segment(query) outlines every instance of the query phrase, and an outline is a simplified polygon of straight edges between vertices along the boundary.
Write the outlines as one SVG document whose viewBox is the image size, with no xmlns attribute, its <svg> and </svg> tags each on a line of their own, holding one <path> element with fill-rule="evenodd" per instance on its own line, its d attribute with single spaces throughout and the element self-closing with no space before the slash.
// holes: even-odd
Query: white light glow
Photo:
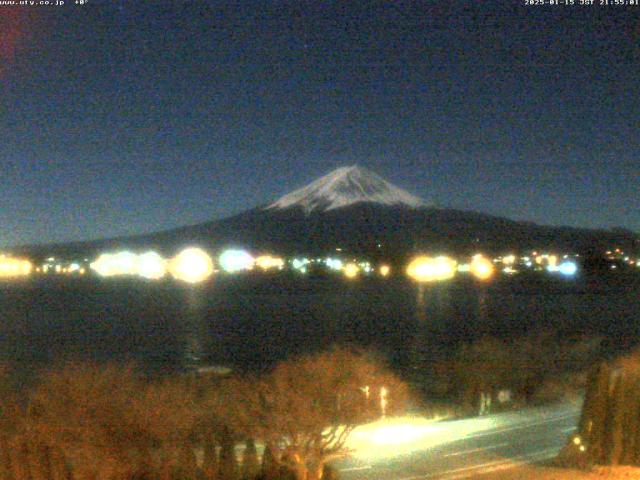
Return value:
<svg viewBox="0 0 640 480">
<path fill-rule="evenodd" d="M 494 426 L 494 422 L 489 419 L 474 419 L 442 422 L 437 419 L 428 419 L 420 417 L 391 417 L 357 427 L 350 436 L 345 447 L 351 449 L 355 457 L 365 460 L 381 460 L 401 456 L 463 439 L 480 431 L 485 430 Z"/>
<path fill-rule="evenodd" d="M 222 269 L 229 273 L 233 273 L 246 270 L 251 270 L 255 263 L 254 259 L 247 251 L 243 250 L 230 249 L 223 252 L 219 258 L 220 265 Z"/>
<path fill-rule="evenodd" d="M 342 270 L 344 266 L 342 260 L 341 260 L 337 258 L 326 258 L 325 263 L 329 269 L 337 271 L 341 271 Z"/>
<path fill-rule="evenodd" d="M 123 275 L 137 275 L 137 255 L 128 251 L 122 251 L 115 253 L 108 253 L 102 254 L 89 266 L 99 275 L 105 277 Z M 55 265 L 55 270 L 58 274 L 61 270 L 59 265 Z"/>
<path fill-rule="evenodd" d="M 166 272 L 166 262 L 158 253 L 151 251 L 140 255 L 127 251 L 121 251 L 121 252 L 101 254 L 95 261 L 90 264 L 90 268 L 95 271 L 98 275 L 105 277 L 128 275 L 135 275 L 150 279 L 157 279 L 163 277 Z M 78 271 L 84 274 L 84 270 L 78 264 L 71 264 L 68 270 L 69 272 Z M 56 266 L 56 273 L 60 270 Z"/>
<path fill-rule="evenodd" d="M 139 255 L 137 263 L 137 272 L 141 277 L 149 279 L 159 279 L 165 276 L 167 272 L 167 261 L 156 252 L 150 251 Z"/>
<path fill-rule="evenodd" d="M 25 276 L 29 275 L 33 269 L 32 263 L 28 260 L 0 255 L 0 276 L 5 278 Z"/>
<path fill-rule="evenodd" d="M 577 266 L 575 262 L 567 261 L 565 261 L 561 263 L 556 267 L 557 271 L 563 275 L 568 276 L 572 276 L 576 274 L 577 272 Z"/>
<path fill-rule="evenodd" d="M 198 283 L 203 281 L 213 274 L 214 269 L 212 259 L 206 252 L 201 249 L 192 247 L 183 250 L 169 262 L 169 271 L 174 278 L 190 283 Z"/>
</svg>

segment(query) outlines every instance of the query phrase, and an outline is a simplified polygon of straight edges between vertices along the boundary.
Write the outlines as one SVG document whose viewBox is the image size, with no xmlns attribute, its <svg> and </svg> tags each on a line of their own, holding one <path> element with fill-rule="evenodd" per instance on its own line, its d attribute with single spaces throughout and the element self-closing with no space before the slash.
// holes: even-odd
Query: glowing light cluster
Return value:
<svg viewBox="0 0 640 480">
<path fill-rule="evenodd" d="M 125 275 L 137 275 L 138 271 L 137 267 L 138 263 L 138 256 L 130 251 L 125 251 L 114 253 L 108 253 L 102 254 L 89 266 L 99 275 L 105 277 Z M 59 273 L 61 269 L 59 265 L 56 265 L 56 272 Z"/>
<path fill-rule="evenodd" d="M 138 256 L 137 263 L 137 274 L 148 279 L 159 279 L 165 276 L 167 272 L 167 261 L 157 253 L 153 251 L 149 251 Z"/>
<path fill-rule="evenodd" d="M 263 255 L 255 258 L 255 265 L 265 271 L 272 269 L 282 270 L 284 266 L 284 260 L 279 257 L 274 257 L 270 255 Z"/>
<path fill-rule="evenodd" d="M 194 247 L 190 247 L 183 250 L 169 262 L 168 269 L 172 276 L 177 279 L 189 283 L 198 283 L 203 281 L 210 277 L 214 271 L 214 266 L 211 257 L 202 249 Z"/>
<path fill-rule="evenodd" d="M 515 263 L 516 259 L 515 255 L 511 254 L 504 257 L 503 257 L 502 261 L 504 265 L 512 265 Z"/>
<path fill-rule="evenodd" d="M 387 277 L 390 273 L 391 270 L 389 265 L 381 265 L 379 269 L 380 275 L 384 277 Z"/>
<path fill-rule="evenodd" d="M 329 269 L 337 271 L 342 271 L 342 270 L 344 266 L 343 261 L 337 258 L 326 258 L 325 263 Z"/>
<path fill-rule="evenodd" d="M 104 277 L 121 276 L 137 276 L 154 280 L 164 278 L 168 272 L 176 279 L 191 283 L 203 281 L 213 273 L 213 263 L 210 256 L 199 248 L 190 247 L 183 250 L 169 261 L 156 252 L 150 251 L 140 254 L 136 254 L 129 251 L 124 251 L 113 253 L 106 253 L 99 256 L 90 266 L 97 274 Z M 80 273 L 84 273 L 83 269 L 79 269 Z"/>
<path fill-rule="evenodd" d="M 368 274 L 372 272 L 373 270 L 371 266 L 370 262 L 365 261 L 358 263 L 359 268 L 364 272 Z"/>
<path fill-rule="evenodd" d="M 310 260 L 306 258 L 298 259 L 299 258 L 294 258 L 292 262 L 292 267 L 296 270 L 300 271 L 302 273 L 307 273 L 307 266 L 310 262 Z"/>
<path fill-rule="evenodd" d="M 561 263 L 556 267 L 558 272 L 563 275 L 568 276 L 572 276 L 576 275 L 578 268 L 576 263 L 571 261 L 564 261 Z"/>
<path fill-rule="evenodd" d="M 353 263 L 349 263 L 344 266 L 344 267 L 343 271 L 345 276 L 350 279 L 356 278 L 359 274 L 360 272 L 360 268 L 357 264 Z"/>
<path fill-rule="evenodd" d="M 252 269 L 255 263 L 255 260 L 251 254 L 245 250 L 237 249 L 231 249 L 223 251 L 219 258 L 219 262 L 222 269 L 229 273 L 233 273 Z"/>
<path fill-rule="evenodd" d="M 29 275 L 32 271 L 33 267 L 29 260 L 0 255 L 0 277 L 7 278 L 25 276 Z"/>
<path fill-rule="evenodd" d="M 407 270 L 407 274 L 416 281 L 421 282 L 432 282 L 448 280 L 454 277 L 457 269 L 457 262 L 449 257 L 443 256 L 434 257 L 424 256 L 419 256 L 409 263 Z"/>
<path fill-rule="evenodd" d="M 470 266 L 470 271 L 477 279 L 482 280 L 487 280 L 493 276 L 495 272 L 495 268 L 492 262 L 485 257 L 481 255 L 475 255 L 472 259 Z"/>
</svg>

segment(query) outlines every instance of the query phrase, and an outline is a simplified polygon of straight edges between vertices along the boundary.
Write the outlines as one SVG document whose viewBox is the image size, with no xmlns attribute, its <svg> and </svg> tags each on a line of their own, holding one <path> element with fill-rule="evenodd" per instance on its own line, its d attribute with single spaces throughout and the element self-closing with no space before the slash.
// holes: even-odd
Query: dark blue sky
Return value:
<svg viewBox="0 0 640 480">
<path fill-rule="evenodd" d="M 352 2 L 282 1 L 266 2 L 98 2 L 76 8 L 71 0 L 63 7 L 0 7 L 0 199 L 0 245 L 92 238 L 147 232 L 225 216 L 272 200 L 341 165 L 356 163 L 370 168 L 397 185 L 441 204 L 543 223 L 593 227 L 623 226 L 640 232 L 640 88 L 640 7 L 523 6 L 524 1 Z"/>
</svg>

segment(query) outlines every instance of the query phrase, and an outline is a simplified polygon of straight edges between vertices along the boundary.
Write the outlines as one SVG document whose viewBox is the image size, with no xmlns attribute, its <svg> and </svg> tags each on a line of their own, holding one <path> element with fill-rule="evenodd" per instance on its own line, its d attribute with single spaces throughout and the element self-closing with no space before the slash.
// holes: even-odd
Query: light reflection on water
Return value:
<svg viewBox="0 0 640 480">
<path fill-rule="evenodd" d="M 427 286 L 420 295 L 414 283 L 394 280 L 338 283 L 331 278 L 290 282 L 216 279 L 210 286 L 177 286 L 171 282 L 98 281 L 86 279 L 73 282 L 33 282 L 22 285 L 0 285 L 0 360 L 26 365 L 46 365 L 65 358 L 89 358 L 95 360 L 134 360 L 151 369 L 165 370 L 200 365 L 231 365 L 260 369 L 288 356 L 324 348 L 338 341 L 355 343 L 384 351 L 396 364 L 406 366 L 434 351 L 445 354 L 458 343 L 487 335 L 511 337 L 539 328 L 558 329 L 568 334 L 599 333 L 610 338 L 612 344 L 630 346 L 640 337 L 640 283 L 576 288 L 570 286 L 525 288 L 521 285 L 495 284 L 484 286 L 456 283 Z"/>
</svg>

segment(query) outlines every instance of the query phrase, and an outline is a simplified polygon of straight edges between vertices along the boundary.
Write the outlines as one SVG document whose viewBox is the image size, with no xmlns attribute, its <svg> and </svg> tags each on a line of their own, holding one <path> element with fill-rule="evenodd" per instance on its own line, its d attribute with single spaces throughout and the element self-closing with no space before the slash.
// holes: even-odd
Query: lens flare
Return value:
<svg viewBox="0 0 640 480">
<path fill-rule="evenodd" d="M 189 283 L 198 283 L 203 281 L 210 277 L 213 273 L 213 262 L 210 256 L 200 248 L 191 247 L 183 250 L 169 262 L 169 271 L 174 278 Z"/>
</svg>

